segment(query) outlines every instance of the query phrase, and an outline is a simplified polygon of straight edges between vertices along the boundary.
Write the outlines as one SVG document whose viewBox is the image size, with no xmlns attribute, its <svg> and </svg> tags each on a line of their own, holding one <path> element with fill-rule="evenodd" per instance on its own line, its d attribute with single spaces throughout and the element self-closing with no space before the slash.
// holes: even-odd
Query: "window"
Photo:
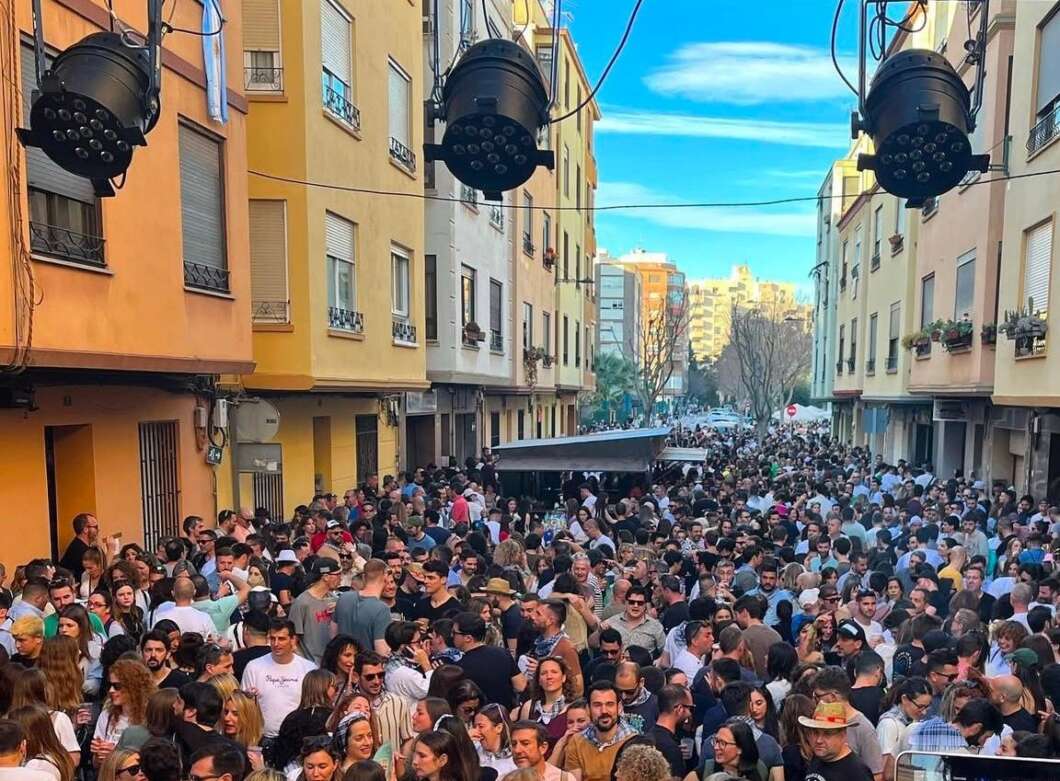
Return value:
<svg viewBox="0 0 1060 781">
<path fill-rule="evenodd" d="M 542 334 L 541 347 L 547 352 L 551 346 L 551 313 L 547 311 L 542 313 Z"/>
<path fill-rule="evenodd" d="M 867 370 L 871 371 L 874 367 L 876 356 L 876 345 L 878 334 L 878 313 L 873 313 L 870 315 L 867 354 Z"/>
<path fill-rule="evenodd" d="M 532 242 L 533 230 L 533 198 L 530 193 L 523 191 L 523 227 L 522 227 L 524 251 L 532 254 L 534 250 Z"/>
<path fill-rule="evenodd" d="M 580 133 L 582 129 L 582 114 L 581 110 L 578 110 L 576 116 L 576 130 Z M 582 102 L 582 95 L 580 85 L 579 83 L 576 87 L 576 98 L 575 107 L 580 106 Z"/>
<path fill-rule="evenodd" d="M 1050 220 L 1025 232 L 1024 241 L 1021 308 L 1031 301 L 1030 307 L 1033 312 L 1046 313 L 1049 305 L 1050 270 L 1052 259 L 1052 242 L 1053 222 Z"/>
<path fill-rule="evenodd" d="M 923 329 L 934 320 L 933 308 L 934 290 L 934 273 L 923 278 L 921 284 L 921 307 L 920 328 Z"/>
<path fill-rule="evenodd" d="M 906 209 L 901 199 L 899 198 L 895 198 L 895 215 L 896 213 L 894 230 L 896 235 L 904 236 L 906 232 Z"/>
<path fill-rule="evenodd" d="M 582 277 L 581 248 L 579 244 L 576 244 L 575 249 L 575 280 L 580 280 Z"/>
<path fill-rule="evenodd" d="M 520 440 L 524 439 L 525 435 L 525 410 L 520 409 L 517 413 L 517 439 Z"/>
<path fill-rule="evenodd" d="M 863 226 L 859 224 L 855 230 L 854 250 L 851 265 L 851 297 L 856 299 L 857 293 L 862 248 Z"/>
<path fill-rule="evenodd" d="M 474 39 L 474 4 L 473 0 L 460 0 L 460 46 L 465 47 L 471 44 Z"/>
<path fill-rule="evenodd" d="M 842 324 L 839 325 L 838 340 L 838 346 L 837 373 L 842 373 L 842 368 L 845 345 L 845 326 Z"/>
<path fill-rule="evenodd" d="M 392 308 L 393 314 L 405 319 L 409 318 L 411 305 L 410 298 L 410 257 L 404 250 L 392 245 L 391 250 L 392 274 Z"/>
<path fill-rule="evenodd" d="M 874 264 L 878 265 L 880 255 L 883 227 L 883 223 L 882 216 L 883 206 L 881 205 L 875 209 L 874 216 L 873 231 L 874 235 L 873 240 L 873 256 Z"/>
<path fill-rule="evenodd" d="M 437 262 L 436 255 L 425 255 L 425 331 L 427 340 L 438 340 L 437 269 Z"/>
<path fill-rule="evenodd" d="M 570 279 L 569 270 L 569 236 L 566 230 L 563 234 L 563 279 Z"/>
<path fill-rule="evenodd" d="M 549 214 L 543 211 L 542 216 L 542 244 L 543 252 L 553 247 L 553 243 L 551 239 L 551 218 Z"/>
<path fill-rule="evenodd" d="M 575 320 L 574 327 L 575 351 L 575 356 L 574 365 L 579 368 L 581 364 L 581 336 L 580 321 Z"/>
<path fill-rule="evenodd" d="M 523 302 L 522 321 L 522 345 L 525 352 L 533 346 L 533 306 L 528 302 Z"/>
<path fill-rule="evenodd" d="M 570 183 L 570 169 L 569 148 L 565 143 L 563 151 L 563 189 L 565 197 L 569 197 Z"/>
<path fill-rule="evenodd" d="M 355 253 L 355 227 L 353 223 L 329 212 L 325 216 L 326 262 L 327 266 L 329 321 L 329 327 L 352 330 L 361 330 L 361 319 L 357 312 Z"/>
<path fill-rule="evenodd" d="M 562 347 L 563 366 L 569 365 L 569 320 L 567 315 L 563 315 Z"/>
<path fill-rule="evenodd" d="M 289 323 L 287 276 L 285 201 L 250 199 L 249 207 L 252 318 L 255 323 Z"/>
<path fill-rule="evenodd" d="M 415 169 L 415 155 L 411 150 L 410 97 L 411 87 L 409 75 L 392 59 L 388 59 L 388 89 L 390 156 L 403 166 L 411 170 Z"/>
<path fill-rule="evenodd" d="M 280 65 L 280 19 L 279 0 L 243 0 L 243 40 L 245 79 L 245 89 L 249 92 L 282 92 L 282 69 Z"/>
<path fill-rule="evenodd" d="M 490 349 L 499 352 L 503 350 L 503 290 L 502 283 L 494 279 L 490 279 L 490 334 L 491 340 Z"/>
<path fill-rule="evenodd" d="M 229 291 L 229 273 L 227 267 L 225 234 L 221 142 L 181 122 L 179 126 L 179 140 L 182 232 L 185 284 L 190 287 L 225 292 Z"/>
<path fill-rule="evenodd" d="M 476 270 L 466 265 L 461 265 L 461 291 L 460 295 L 461 307 L 461 325 L 465 327 L 470 323 L 476 322 L 476 308 L 475 304 L 476 292 Z"/>
<path fill-rule="evenodd" d="M 548 44 L 535 47 L 535 55 L 542 72 L 545 78 L 547 84 L 551 77 L 551 73 L 553 57 L 552 44 Z"/>
<path fill-rule="evenodd" d="M 579 210 L 581 207 L 581 183 L 582 181 L 580 164 L 576 164 L 575 171 L 575 186 L 576 192 L 575 205 Z"/>
<path fill-rule="evenodd" d="M 844 240 L 842 245 L 841 262 L 841 274 L 839 284 L 841 289 L 845 289 L 848 269 L 848 240 Z"/>
<path fill-rule="evenodd" d="M 563 61 L 564 69 L 563 67 L 564 75 L 564 108 L 569 110 L 570 106 L 570 71 L 571 67 L 569 61 L 565 57 Z"/>
<path fill-rule="evenodd" d="M 887 369 L 892 370 L 897 369 L 898 353 L 901 323 L 900 322 L 900 314 L 901 306 L 900 302 L 895 302 L 890 306 L 889 319 L 888 344 Z"/>
<path fill-rule="evenodd" d="M 1039 29 L 1039 57 L 1037 73 L 1036 96 L 1037 118 L 1042 119 L 1053 114 L 1052 126 L 1054 135 L 1060 119 L 1054 113 L 1060 105 L 1060 12 L 1054 12 Z"/>
<path fill-rule="evenodd" d="M 490 447 L 498 447 L 501 443 L 500 420 L 500 412 L 490 412 Z"/>
<path fill-rule="evenodd" d="M 354 105 L 352 86 L 352 68 L 351 19 L 339 6 L 329 0 L 321 0 L 321 40 L 323 103 L 326 109 L 343 121 L 355 127 L 359 127 L 360 117 Z"/>
<path fill-rule="evenodd" d="M 975 251 L 973 250 L 957 258 L 954 320 L 960 320 L 966 317 L 971 318 L 974 304 L 975 264 Z"/>
</svg>

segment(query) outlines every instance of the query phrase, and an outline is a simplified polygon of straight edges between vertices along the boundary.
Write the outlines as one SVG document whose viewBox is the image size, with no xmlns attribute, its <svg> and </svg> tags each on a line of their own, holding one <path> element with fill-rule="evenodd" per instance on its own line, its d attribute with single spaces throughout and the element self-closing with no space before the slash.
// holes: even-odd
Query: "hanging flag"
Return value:
<svg viewBox="0 0 1060 781">
<path fill-rule="evenodd" d="M 222 124 L 226 123 L 228 119 L 225 46 L 224 41 L 224 18 L 219 4 L 221 0 L 206 0 L 203 5 L 202 32 L 204 67 L 207 85 L 207 107 L 210 118 Z"/>
</svg>

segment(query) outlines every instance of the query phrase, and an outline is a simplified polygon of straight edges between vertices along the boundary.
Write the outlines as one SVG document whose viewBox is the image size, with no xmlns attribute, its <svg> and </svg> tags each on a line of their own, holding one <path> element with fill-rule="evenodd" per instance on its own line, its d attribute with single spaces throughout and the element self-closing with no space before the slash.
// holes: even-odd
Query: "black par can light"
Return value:
<svg viewBox="0 0 1060 781">
<path fill-rule="evenodd" d="M 971 170 L 986 172 L 989 168 L 989 154 L 973 154 L 969 137 L 974 128 L 969 91 L 956 71 L 943 55 L 930 50 L 912 49 L 897 53 L 882 64 L 873 78 L 865 102 L 865 111 L 860 123 L 856 118 L 852 131 L 864 130 L 873 140 L 875 154 L 860 154 L 857 163 L 858 170 L 873 170 L 880 186 L 891 194 L 908 199 L 907 207 L 921 207 L 926 199 L 940 195 L 957 186 Z"/>
<path fill-rule="evenodd" d="M 442 161 L 460 182 L 483 193 L 486 200 L 500 201 L 503 192 L 514 189 L 528 180 L 539 165 L 554 169 L 555 159 L 552 150 L 538 150 L 536 140 L 540 129 L 548 124 L 548 95 L 540 70 L 533 56 L 514 42 L 495 38 L 475 43 L 463 55 L 445 81 L 439 113 L 447 125 L 440 144 L 424 144 L 426 161 Z"/>
</svg>

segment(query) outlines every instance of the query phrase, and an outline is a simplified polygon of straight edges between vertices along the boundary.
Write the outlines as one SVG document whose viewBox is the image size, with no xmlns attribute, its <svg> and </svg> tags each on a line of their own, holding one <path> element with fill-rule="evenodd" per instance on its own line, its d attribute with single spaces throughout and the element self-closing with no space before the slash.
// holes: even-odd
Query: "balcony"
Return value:
<svg viewBox="0 0 1060 781">
<path fill-rule="evenodd" d="M 275 324 L 284 324 L 289 323 L 289 301 L 280 301 L 252 300 L 252 323 Z"/>
<path fill-rule="evenodd" d="M 222 268 L 184 260 L 184 279 L 186 287 L 216 292 L 229 293 L 229 272 L 226 268 Z"/>
<path fill-rule="evenodd" d="M 349 99 L 352 94 L 351 87 L 325 68 L 323 72 L 323 103 L 325 108 L 339 119 L 359 131 L 361 124 L 360 112 Z"/>
<path fill-rule="evenodd" d="M 364 330 L 364 318 L 362 313 L 344 308 L 328 306 L 328 318 L 329 328 L 356 334 L 363 334 Z"/>
<path fill-rule="evenodd" d="M 855 357 L 851 356 L 851 357 L 847 359 L 847 367 L 848 373 L 853 374 L 854 370 L 855 372 L 856 361 Z"/>
<path fill-rule="evenodd" d="M 938 197 L 931 197 L 926 199 L 921 209 L 922 221 L 932 217 L 937 212 L 939 200 Z"/>
<path fill-rule="evenodd" d="M 503 353 L 503 337 L 501 332 L 497 331 L 490 331 L 490 351 L 497 353 Z"/>
<path fill-rule="evenodd" d="M 531 236 L 527 234 L 523 234 L 522 239 L 522 245 L 524 253 L 532 257 L 535 251 L 535 247 L 531 239 Z"/>
<path fill-rule="evenodd" d="M 847 282 L 847 278 L 845 272 L 844 275 L 840 277 L 839 282 L 839 289 L 841 292 L 845 290 Z"/>
<path fill-rule="evenodd" d="M 504 211 L 499 205 L 490 205 L 489 210 L 489 221 L 491 226 L 501 231 L 504 231 Z"/>
<path fill-rule="evenodd" d="M 865 369 L 867 375 L 871 376 L 875 374 L 875 365 L 876 361 L 873 359 L 867 359 Z"/>
<path fill-rule="evenodd" d="M 34 253 L 93 267 L 102 268 L 106 266 L 104 256 L 104 241 L 102 237 L 78 233 L 65 228 L 31 221 L 29 225 L 31 250 Z"/>
<path fill-rule="evenodd" d="M 462 183 L 460 191 L 460 199 L 462 203 L 471 208 L 477 210 L 478 201 L 477 200 L 477 190 Z"/>
<path fill-rule="evenodd" d="M 1026 145 L 1028 155 L 1032 155 L 1041 149 L 1060 134 L 1060 102 L 1058 102 L 1049 113 L 1044 116 L 1030 131 Z"/>
<path fill-rule="evenodd" d="M 932 342 L 930 341 L 931 340 L 914 345 L 914 350 L 917 357 L 922 357 L 929 356 L 931 352 L 931 346 Z"/>
<path fill-rule="evenodd" d="M 394 342 L 402 345 L 413 346 L 417 346 L 417 335 L 416 328 L 407 319 L 395 316 L 392 323 L 392 334 Z"/>
<path fill-rule="evenodd" d="M 411 173 L 416 170 L 416 158 L 415 153 L 396 138 L 389 137 L 389 153 L 391 158 L 405 169 Z"/>
<path fill-rule="evenodd" d="M 1014 354 L 1016 358 L 1021 358 L 1042 355 L 1046 352 L 1046 340 L 1044 336 L 1020 336 L 1015 339 Z"/>
<path fill-rule="evenodd" d="M 839 359 L 836 363 L 836 374 L 840 376 L 843 374 L 843 360 Z"/>
<path fill-rule="evenodd" d="M 886 370 L 889 372 L 893 372 L 897 370 L 898 364 L 898 357 L 897 353 L 892 353 L 888 355 L 886 365 Z"/>
<path fill-rule="evenodd" d="M 880 254 L 878 248 L 870 259 L 870 272 L 874 271 L 878 269 L 880 265 Z"/>
<path fill-rule="evenodd" d="M 249 93 L 279 93 L 283 91 L 283 68 L 277 67 L 244 67 L 244 81 L 245 91 Z"/>
</svg>

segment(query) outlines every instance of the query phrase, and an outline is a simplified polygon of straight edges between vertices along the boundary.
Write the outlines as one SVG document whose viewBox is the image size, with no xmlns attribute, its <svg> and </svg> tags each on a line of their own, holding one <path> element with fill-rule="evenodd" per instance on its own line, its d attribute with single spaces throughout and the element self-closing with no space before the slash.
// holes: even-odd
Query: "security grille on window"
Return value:
<svg viewBox="0 0 1060 781">
<path fill-rule="evenodd" d="M 1032 129 L 1027 142 L 1028 153 L 1041 148 L 1060 133 L 1060 12 L 1054 12 L 1039 30 L 1037 81 L 1035 93 L 1037 97 L 1036 114 L 1036 123 Z"/>
<path fill-rule="evenodd" d="M 282 67 L 280 61 L 280 13 L 279 0 L 243 0 L 243 38 L 245 81 L 245 87 L 248 92 L 282 92 Z"/>
<path fill-rule="evenodd" d="M 289 323 L 286 244 L 286 202 L 281 200 L 250 199 L 249 207 L 252 320 L 257 323 Z"/>
<path fill-rule="evenodd" d="M 213 138 L 181 122 L 179 129 L 182 229 L 185 284 L 190 287 L 225 292 L 229 291 L 229 274 L 227 266 L 224 215 L 221 144 Z"/>
<path fill-rule="evenodd" d="M 390 156 L 409 170 L 415 170 L 415 156 L 411 149 L 410 100 L 410 80 L 407 73 L 391 58 L 388 62 L 388 92 Z"/>
<path fill-rule="evenodd" d="M 355 227 L 353 223 L 328 211 L 325 216 L 326 252 L 328 287 L 329 327 L 337 329 L 358 332 L 363 331 L 363 318 L 357 310 L 355 253 Z"/>
<path fill-rule="evenodd" d="M 321 27 L 323 104 L 332 114 L 353 127 L 360 127 L 360 116 L 354 104 L 352 85 L 352 64 L 351 19 L 339 6 L 329 0 L 321 0 Z"/>
</svg>

